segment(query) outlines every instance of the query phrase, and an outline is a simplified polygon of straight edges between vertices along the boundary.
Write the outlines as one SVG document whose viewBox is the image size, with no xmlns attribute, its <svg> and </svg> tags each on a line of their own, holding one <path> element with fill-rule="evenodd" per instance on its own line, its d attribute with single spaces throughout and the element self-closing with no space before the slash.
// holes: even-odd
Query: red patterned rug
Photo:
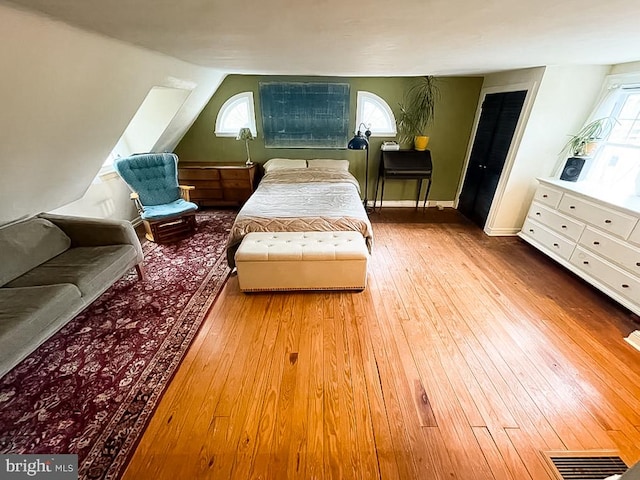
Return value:
<svg viewBox="0 0 640 480">
<path fill-rule="evenodd" d="M 197 214 L 198 230 L 194 236 L 171 245 L 144 244 L 147 282 L 139 282 L 134 271 L 123 277 L 82 313 L 0 380 L 0 453 L 78 453 L 80 477 L 88 479 L 118 478 L 161 397 L 192 341 L 206 314 L 229 275 L 224 248 L 236 212 L 224 211 L 203 211 Z"/>
</svg>

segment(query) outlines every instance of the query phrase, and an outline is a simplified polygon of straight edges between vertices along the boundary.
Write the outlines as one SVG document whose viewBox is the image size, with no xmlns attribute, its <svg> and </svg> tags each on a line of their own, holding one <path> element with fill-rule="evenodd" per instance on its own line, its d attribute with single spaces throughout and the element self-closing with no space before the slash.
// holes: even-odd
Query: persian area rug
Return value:
<svg viewBox="0 0 640 480">
<path fill-rule="evenodd" d="M 168 384 L 195 336 L 206 314 L 230 274 L 225 253 L 226 240 L 237 212 L 223 210 L 198 212 L 197 231 L 192 237 L 170 245 L 144 243 L 146 282 L 139 282 L 133 270 L 115 284 L 84 311 L 0 380 L 0 453 L 25 453 L 78 454 L 80 479 L 118 478 Z"/>
</svg>

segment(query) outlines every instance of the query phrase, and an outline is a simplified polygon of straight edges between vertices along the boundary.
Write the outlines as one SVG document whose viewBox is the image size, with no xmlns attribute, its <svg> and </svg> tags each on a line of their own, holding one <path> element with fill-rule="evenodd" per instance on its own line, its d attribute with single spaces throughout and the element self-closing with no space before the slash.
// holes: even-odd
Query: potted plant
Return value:
<svg viewBox="0 0 640 480">
<path fill-rule="evenodd" d="M 400 113 L 397 124 L 400 143 L 409 143 L 413 142 L 416 150 L 426 150 L 429 138 L 426 134 L 427 129 L 434 117 L 435 105 L 440 96 L 440 92 L 437 84 L 437 80 L 432 76 L 423 76 L 413 85 L 408 90 L 405 95 L 404 101 L 400 105 Z"/>
<path fill-rule="evenodd" d="M 596 148 L 599 141 L 607 137 L 611 132 L 613 128 L 618 121 L 613 117 L 605 117 L 594 120 L 586 125 L 576 134 L 572 136 L 563 149 L 563 152 L 566 151 L 572 156 L 577 157 L 588 157 L 592 155 Z"/>
</svg>

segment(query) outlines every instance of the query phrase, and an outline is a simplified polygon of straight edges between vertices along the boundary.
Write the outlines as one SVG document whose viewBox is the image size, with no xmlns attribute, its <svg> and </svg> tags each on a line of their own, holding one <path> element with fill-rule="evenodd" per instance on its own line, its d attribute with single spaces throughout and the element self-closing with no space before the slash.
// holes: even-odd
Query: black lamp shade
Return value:
<svg viewBox="0 0 640 480">
<path fill-rule="evenodd" d="M 347 148 L 350 149 L 354 149 L 358 150 L 367 149 L 368 147 L 368 142 L 365 137 L 364 137 L 358 131 L 358 134 L 351 139 L 348 144 Z"/>
<path fill-rule="evenodd" d="M 368 158 L 369 150 L 369 137 L 371 136 L 371 132 L 369 128 L 367 128 L 363 136 L 362 132 L 359 128 L 356 134 L 348 143 L 347 148 L 353 150 L 366 150 L 365 176 L 365 180 L 364 197 L 363 201 L 365 208 L 367 208 L 368 200 L 367 201 L 368 183 L 368 178 L 369 162 Z M 362 123 L 361 126 L 365 126 Z"/>
</svg>

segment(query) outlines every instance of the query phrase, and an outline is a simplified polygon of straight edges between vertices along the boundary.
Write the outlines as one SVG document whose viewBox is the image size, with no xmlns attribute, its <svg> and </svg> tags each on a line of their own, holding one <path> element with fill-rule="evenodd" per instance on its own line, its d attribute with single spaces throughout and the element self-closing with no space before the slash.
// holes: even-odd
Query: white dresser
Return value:
<svg viewBox="0 0 640 480">
<path fill-rule="evenodd" d="M 519 236 L 635 313 L 640 315 L 640 196 L 617 196 L 596 191 L 583 184 L 549 179 L 539 179 L 539 185 Z"/>
</svg>

